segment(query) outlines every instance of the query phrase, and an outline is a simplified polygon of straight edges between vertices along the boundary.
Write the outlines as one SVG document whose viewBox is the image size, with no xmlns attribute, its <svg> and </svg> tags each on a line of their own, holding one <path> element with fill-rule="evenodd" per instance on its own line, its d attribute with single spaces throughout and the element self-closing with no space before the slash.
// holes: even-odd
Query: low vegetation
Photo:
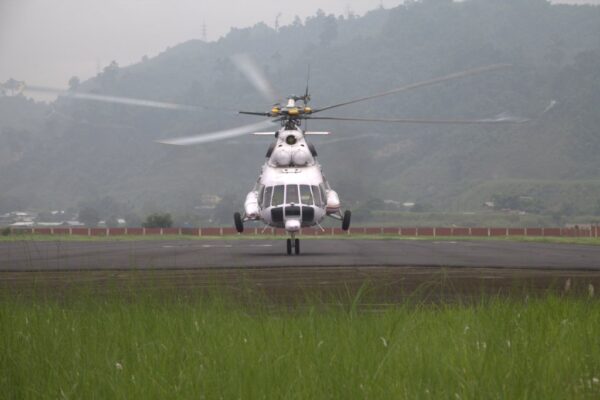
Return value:
<svg viewBox="0 0 600 400">
<path fill-rule="evenodd" d="M 169 228 L 173 225 L 172 216 L 168 213 L 153 213 L 147 217 L 145 221 L 142 226 L 146 228 Z"/>
<path fill-rule="evenodd" d="M 255 299 L 242 302 L 220 296 L 192 297 L 123 293 L 111 296 L 84 294 L 57 299 L 5 297 L 0 301 L 0 390 L 6 398 L 280 398 L 293 399 L 322 398 L 442 398 L 465 399 L 488 398 L 598 398 L 600 394 L 600 304 L 596 299 L 560 297 L 484 299 L 473 304 L 423 304 L 419 302 L 374 309 L 361 303 L 359 298 L 329 302 L 309 300 L 298 306 L 282 306 Z"/>
</svg>

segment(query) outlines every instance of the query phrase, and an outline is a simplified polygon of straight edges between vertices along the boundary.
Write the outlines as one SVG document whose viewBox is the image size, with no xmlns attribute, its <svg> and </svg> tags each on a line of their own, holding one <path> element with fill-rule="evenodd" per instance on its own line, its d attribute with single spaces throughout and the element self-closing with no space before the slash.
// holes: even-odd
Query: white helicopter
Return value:
<svg viewBox="0 0 600 400">
<path fill-rule="evenodd" d="M 160 143 L 174 145 L 193 145 L 227 139 L 253 133 L 257 135 L 272 135 L 275 139 L 268 149 L 265 162 L 253 188 L 246 196 L 243 215 L 238 212 L 234 213 L 234 223 L 238 232 L 243 232 L 245 221 L 261 221 L 268 226 L 285 229 L 291 236 L 287 240 L 287 254 L 300 254 L 300 242 L 296 236 L 303 227 L 319 226 L 326 216 L 341 221 L 342 230 L 349 230 L 352 213 L 348 210 L 342 211 L 339 195 L 330 186 L 317 159 L 317 152 L 313 144 L 307 141 L 306 137 L 312 135 L 326 135 L 330 132 L 306 131 L 302 129 L 302 122 L 310 120 L 324 120 L 426 124 L 520 124 L 531 120 L 503 115 L 489 119 L 400 119 L 352 118 L 329 116 L 314 116 L 314 114 L 331 109 L 482 73 L 507 68 L 510 64 L 495 64 L 467 70 L 397 88 L 380 93 L 314 109 L 309 106 L 310 97 L 307 78 L 306 90 L 303 96 L 290 96 L 285 103 L 276 102 L 269 112 L 238 111 L 242 114 L 269 117 L 261 122 L 222 131 L 158 141 Z M 19 81 L 20 92 L 27 90 L 35 92 L 50 93 L 71 98 L 123 104 L 128 105 L 192 111 L 202 108 L 187 105 L 63 90 L 37 86 L 28 86 Z M 232 57 L 234 63 L 262 95 L 273 104 L 278 97 L 258 66 L 246 54 Z M 262 129 L 280 125 L 276 131 L 261 132 Z M 554 102 L 543 111 L 549 111 Z"/>
</svg>

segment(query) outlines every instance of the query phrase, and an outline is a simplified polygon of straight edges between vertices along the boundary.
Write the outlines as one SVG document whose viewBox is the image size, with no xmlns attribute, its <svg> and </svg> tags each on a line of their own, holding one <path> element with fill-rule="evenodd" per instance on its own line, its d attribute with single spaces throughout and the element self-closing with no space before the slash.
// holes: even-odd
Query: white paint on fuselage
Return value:
<svg viewBox="0 0 600 400">
<path fill-rule="evenodd" d="M 282 185 L 287 184 L 298 184 L 315 185 L 317 186 L 324 182 L 320 164 L 316 163 L 312 166 L 300 167 L 272 167 L 265 163 L 263 167 L 263 171 L 260 179 L 260 183 L 266 186 Z"/>
<path fill-rule="evenodd" d="M 324 190 L 327 198 L 326 182 L 322 172 L 322 167 L 312 155 L 308 144 L 305 139 L 303 130 L 286 130 L 282 128 L 278 131 L 277 138 L 272 154 L 262 167 L 255 194 L 258 200 L 260 188 L 282 185 L 306 185 L 319 188 L 319 193 L 313 193 L 313 198 L 320 195 L 320 190 Z M 271 206 L 263 208 L 259 200 L 260 212 L 252 219 L 259 219 L 268 225 L 281 228 L 285 227 L 288 220 L 300 220 L 300 216 L 291 216 L 285 215 L 282 223 L 275 223 L 272 219 Z M 303 221 L 302 227 L 313 226 L 321 222 L 327 214 L 325 205 L 320 200 L 313 205 L 308 205 L 314 209 L 314 218 L 311 222 Z M 277 161 L 285 158 L 277 156 L 277 151 L 286 152 L 293 155 L 298 152 L 309 155 L 302 160 L 309 160 L 303 165 L 294 165 L 294 156 L 290 157 L 290 165 L 282 165 Z M 287 139 L 292 135 L 296 141 L 291 145 Z M 289 207 L 291 203 L 285 203 L 282 208 Z"/>
</svg>

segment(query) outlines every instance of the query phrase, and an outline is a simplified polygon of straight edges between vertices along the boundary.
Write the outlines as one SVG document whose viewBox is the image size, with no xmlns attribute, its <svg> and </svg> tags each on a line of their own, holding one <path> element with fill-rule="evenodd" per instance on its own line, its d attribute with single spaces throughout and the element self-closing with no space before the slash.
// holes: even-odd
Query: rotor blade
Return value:
<svg viewBox="0 0 600 400">
<path fill-rule="evenodd" d="M 156 141 L 159 143 L 173 145 L 191 145 L 203 143 L 207 143 L 226 139 L 241 136 L 251 132 L 260 130 L 275 125 L 274 120 L 266 120 L 261 122 L 230 129 L 204 134 Z"/>
<path fill-rule="evenodd" d="M 166 109 L 173 110 L 177 110 L 196 111 L 207 107 L 192 106 L 166 102 L 160 102 L 156 101 L 132 98 L 116 96 L 77 92 L 52 88 L 39 86 L 26 86 L 23 91 L 54 94 L 65 97 L 79 99 L 128 105 Z"/>
<path fill-rule="evenodd" d="M 357 118 L 335 117 L 306 117 L 306 119 L 319 120 L 347 121 L 362 122 L 375 122 L 398 123 L 421 124 L 519 124 L 529 122 L 530 119 L 521 118 L 503 115 L 501 115 L 495 118 L 470 120 L 468 119 L 442 119 L 438 120 L 432 119 L 412 119 L 408 118 L 400 119 L 390 119 L 368 118 Z"/>
<path fill-rule="evenodd" d="M 277 103 L 279 102 L 279 96 L 257 63 L 247 54 L 238 54 L 231 56 L 232 61 L 250 82 L 270 104 Z"/>
<path fill-rule="evenodd" d="M 270 116 L 270 113 L 260 112 L 241 111 L 239 111 L 237 112 L 240 114 L 248 115 L 263 116 Z"/>
<path fill-rule="evenodd" d="M 319 108 L 313 110 L 313 114 L 319 112 L 334 108 L 369 100 L 390 95 L 423 87 L 434 85 L 439 83 L 482 73 L 510 67 L 510 64 L 496 64 L 467 70 L 428 80 L 415 83 L 405 86 L 380 93 L 365 97 L 355 99 L 341 103 Z"/>
</svg>

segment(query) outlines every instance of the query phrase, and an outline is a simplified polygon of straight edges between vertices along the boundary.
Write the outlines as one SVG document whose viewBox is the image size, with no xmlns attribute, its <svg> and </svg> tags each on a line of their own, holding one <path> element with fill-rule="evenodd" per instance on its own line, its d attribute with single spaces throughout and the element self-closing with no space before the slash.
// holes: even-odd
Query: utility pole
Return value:
<svg viewBox="0 0 600 400">
<path fill-rule="evenodd" d="M 350 5 L 348 4 L 346 7 L 346 11 L 347 19 L 353 19 L 355 16 L 353 11 Z"/>
<path fill-rule="evenodd" d="M 202 40 L 205 42 L 207 42 L 207 27 L 205 22 L 204 20 L 202 27 Z"/>
<path fill-rule="evenodd" d="M 274 28 L 275 26 L 275 31 L 278 31 L 279 29 L 279 19 L 281 16 L 282 15 L 281 12 L 279 12 L 276 17 L 275 20 Z"/>
</svg>

